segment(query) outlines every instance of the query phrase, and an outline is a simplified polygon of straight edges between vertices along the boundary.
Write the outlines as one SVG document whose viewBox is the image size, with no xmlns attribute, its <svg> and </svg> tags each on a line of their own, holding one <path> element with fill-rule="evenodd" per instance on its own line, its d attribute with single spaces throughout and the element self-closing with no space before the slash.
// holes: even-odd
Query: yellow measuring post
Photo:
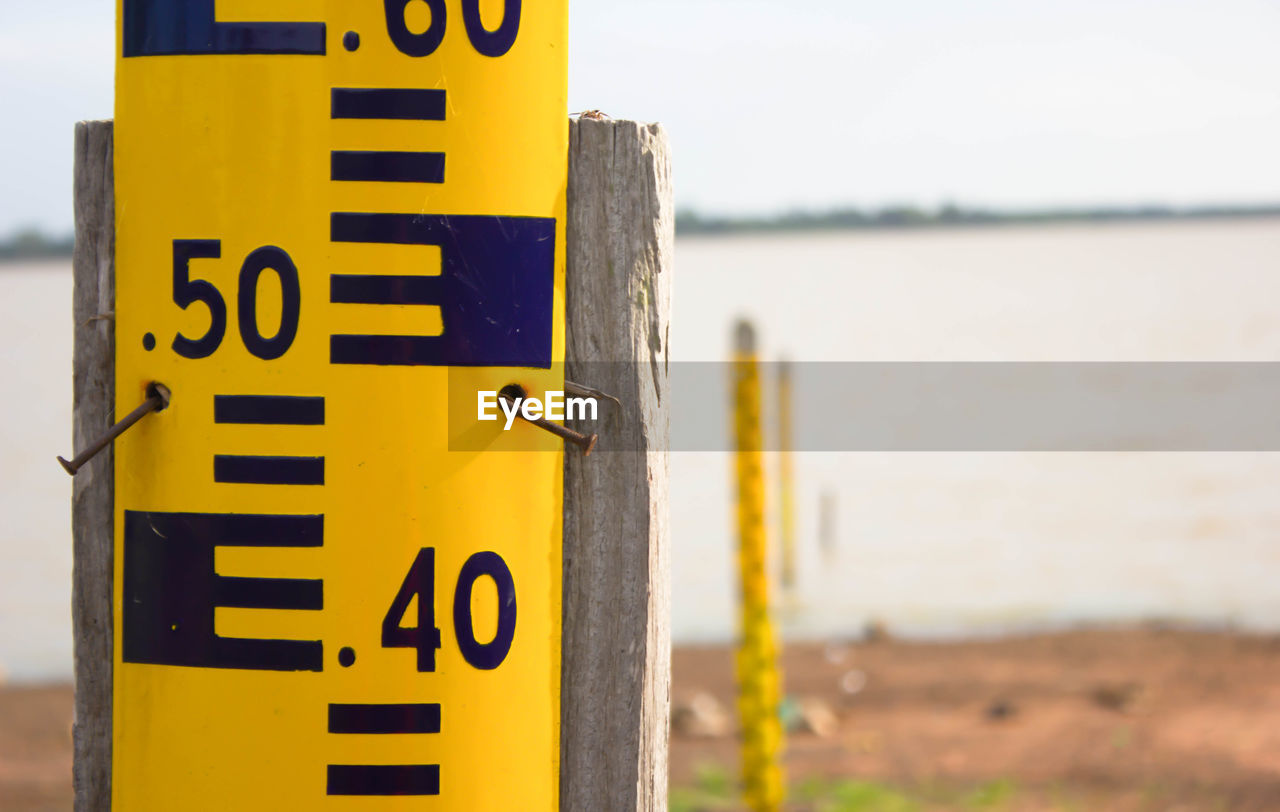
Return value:
<svg viewBox="0 0 1280 812">
<path fill-rule="evenodd" d="M 754 812 L 774 812 L 780 808 L 784 797 L 784 778 L 780 762 L 783 735 L 779 710 L 781 690 L 775 636 L 770 615 L 764 507 L 765 486 L 762 455 L 761 394 L 760 376 L 753 327 L 742 321 L 736 327 L 736 344 L 732 367 L 736 478 L 737 490 L 738 560 L 740 575 L 740 640 L 736 658 L 741 726 L 744 793 L 747 806 Z"/>
<path fill-rule="evenodd" d="M 792 369 L 790 361 L 782 360 L 777 365 L 778 459 L 780 503 L 780 525 L 781 557 L 780 578 L 782 589 L 789 599 L 794 599 L 796 571 L 794 482 L 792 453 L 793 447 L 792 424 Z"/>
<path fill-rule="evenodd" d="M 562 475 L 561 441 L 526 423 L 479 422 L 449 405 L 515 383 L 531 394 L 563 389 L 565 200 L 567 172 L 567 0 L 374 0 L 308 3 L 285 0 L 119 0 L 115 138 L 117 412 L 135 406 L 152 380 L 171 390 L 170 405 L 116 441 L 113 804 L 119 810 L 440 809 L 556 809 L 558 792 Z"/>
</svg>

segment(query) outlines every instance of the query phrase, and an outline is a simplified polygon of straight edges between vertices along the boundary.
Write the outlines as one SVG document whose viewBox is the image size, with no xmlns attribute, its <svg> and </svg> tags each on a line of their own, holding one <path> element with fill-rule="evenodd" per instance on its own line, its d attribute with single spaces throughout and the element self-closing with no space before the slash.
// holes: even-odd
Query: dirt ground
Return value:
<svg viewBox="0 0 1280 812">
<path fill-rule="evenodd" d="M 72 758 L 71 727 L 73 712 L 73 694 L 69 685 L 30 687 L 0 686 L 0 810 L 68 810 L 72 804 L 71 775 Z"/>
<path fill-rule="evenodd" d="M 1005 808 L 1104 810 L 1280 810 L 1280 638 L 1145 628 L 1124 630 L 1087 630 L 986 642 L 910 643 L 891 640 L 787 647 L 783 657 L 786 691 L 816 731 L 795 731 L 789 737 L 785 764 L 793 786 L 812 778 L 859 778 L 901 788 L 917 797 L 941 797 L 996 780 L 1017 787 Z M 63 686 L 10 686 L 0 689 L 0 810 L 70 809 L 72 694 Z M 678 716 L 671 751 L 672 786 L 691 786 L 710 768 L 734 776 L 737 766 L 731 651 L 724 647 L 679 647 L 674 654 L 673 700 Z M 694 704 L 701 709 L 694 719 L 687 710 Z"/>
<path fill-rule="evenodd" d="M 1187 809 L 1280 810 L 1280 638 L 1145 628 L 1123 630 L 1086 630 L 983 642 L 921 644 L 891 641 L 789 646 L 783 656 L 786 695 L 805 705 L 819 699 L 815 721 L 829 724 L 824 735 L 796 731 L 789 736 L 785 763 L 792 786 L 811 778 L 860 778 L 912 790 L 912 797 L 939 795 L 938 788 L 968 788 L 999 780 L 1016 787 L 1007 809 L 1162 810 Z M 672 787 L 690 785 L 709 764 L 737 775 L 736 735 L 699 736 L 679 731 L 698 726 L 680 717 L 699 692 L 710 693 L 732 717 L 732 656 L 722 647 L 685 647 L 674 652 L 673 702 L 678 710 L 671 754 Z"/>
</svg>

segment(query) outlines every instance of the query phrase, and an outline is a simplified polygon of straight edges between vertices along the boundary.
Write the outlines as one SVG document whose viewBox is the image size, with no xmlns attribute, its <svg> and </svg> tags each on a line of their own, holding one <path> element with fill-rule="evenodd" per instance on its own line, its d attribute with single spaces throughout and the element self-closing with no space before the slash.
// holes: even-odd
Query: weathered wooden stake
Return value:
<svg viewBox="0 0 1280 812">
<path fill-rule="evenodd" d="M 73 480 L 73 567 L 72 608 L 75 668 L 74 781 L 75 809 L 80 812 L 110 809 L 113 687 L 113 453 L 109 447 L 86 465 Z M 73 449 L 83 448 L 114 421 L 114 337 L 115 265 L 113 130 L 111 121 L 78 122 L 75 131 L 74 185 L 75 230 L 73 315 L 74 343 L 73 370 Z"/>
<path fill-rule="evenodd" d="M 561 808 L 570 811 L 666 809 L 669 694 L 669 529 L 667 517 L 667 346 L 674 224 L 667 142 L 661 127 L 628 121 L 571 121 L 567 290 L 567 377 L 617 396 L 623 403 L 622 415 L 602 403 L 599 449 L 645 449 L 566 456 L 564 526 L 564 614 L 562 676 Z M 113 455 L 108 448 L 75 477 L 73 503 L 73 614 L 76 664 L 75 787 L 77 812 L 111 809 L 112 717 Z M 74 448 L 79 449 L 112 423 L 114 398 L 114 208 L 112 122 L 96 121 L 77 124 L 75 174 L 75 359 Z"/>
<path fill-rule="evenodd" d="M 667 369 L 669 309 L 674 246 L 674 217 L 668 144 L 662 127 L 633 122 L 583 119 L 571 123 L 568 198 L 567 334 L 566 377 L 618 397 L 623 409 L 601 402 L 598 450 L 589 458 L 566 453 L 564 496 L 564 545 L 561 767 L 561 809 L 576 812 L 666 810 L 670 671 Z"/>
</svg>

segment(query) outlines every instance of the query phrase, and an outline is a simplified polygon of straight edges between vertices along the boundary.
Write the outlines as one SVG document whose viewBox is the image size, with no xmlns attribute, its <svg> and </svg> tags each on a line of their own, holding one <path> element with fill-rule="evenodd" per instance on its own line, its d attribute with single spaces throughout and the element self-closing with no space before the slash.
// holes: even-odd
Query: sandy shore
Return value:
<svg viewBox="0 0 1280 812">
<path fill-rule="evenodd" d="M 799 731 L 790 735 L 786 763 L 793 786 L 814 778 L 859 777 L 899 788 L 915 797 L 961 797 L 964 790 L 997 780 L 1016 787 L 1003 809 L 1160 810 L 1185 809 L 1280 810 L 1280 638 L 1154 629 L 1077 631 L 988 642 L 938 643 L 881 642 L 787 647 L 783 660 L 788 695 L 809 708 L 820 733 Z M 70 809 L 71 689 L 61 686 L 10 686 L 0 689 L 0 810 Z M 672 786 L 689 786 L 710 769 L 734 775 L 737 756 L 732 717 L 732 656 L 726 647 L 679 647 L 674 654 L 673 700 L 678 708 L 719 706 L 724 730 L 697 731 L 683 719 L 672 736 Z M 944 800 L 924 807 L 958 808 Z"/>
<path fill-rule="evenodd" d="M 790 646 L 784 656 L 787 695 L 829 708 L 834 726 L 824 735 L 796 732 L 789 739 L 786 763 L 792 785 L 814 777 L 859 777 L 905 789 L 913 797 L 964 797 L 964 791 L 994 781 L 1015 787 L 1006 809 L 1155 810 L 1189 809 L 1280 810 L 1280 638 L 1152 629 L 1078 631 L 986 642 L 916 644 L 890 641 L 839 646 Z M 674 653 L 673 700 L 685 707 L 699 691 L 712 695 L 732 714 L 732 659 L 726 648 L 681 648 Z M 737 775 L 735 736 L 699 737 L 674 733 L 671 760 L 673 786 L 687 785 L 710 764 Z"/>
<path fill-rule="evenodd" d="M 72 806 L 71 773 L 72 760 L 71 727 L 73 712 L 73 695 L 70 685 L 0 687 L 0 810 L 68 810 Z"/>
</svg>

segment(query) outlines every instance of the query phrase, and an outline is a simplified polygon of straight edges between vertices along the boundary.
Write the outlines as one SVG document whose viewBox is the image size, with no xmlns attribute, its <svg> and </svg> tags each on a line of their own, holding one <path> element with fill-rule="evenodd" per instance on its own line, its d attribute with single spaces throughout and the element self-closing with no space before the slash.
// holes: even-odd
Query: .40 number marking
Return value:
<svg viewBox="0 0 1280 812">
<path fill-rule="evenodd" d="M 476 669 L 489 670 L 497 668 L 507 657 L 514 638 L 517 615 L 514 581 L 507 565 L 497 553 L 486 551 L 473 554 L 461 568 L 454 593 L 453 614 L 455 636 L 464 659 Z M 435 622 L 434 598 L 435 548 L 421 548 L 389 608 L 382 625 L 382 647 L 387 648 L 414 648 L 417 653 L 417 670 L 421 672 L 435 671 L 435 650 L 441 647 L 441 633 Z M 482 575 L 490 577 L 497 588 L 498 621 L 495 636 L 489 643 L 482 643 L 476 639 L 471 611 L 473 586 Z M 416 625 L 411 627 L 400 626 L 410 603 L 416 595 L 417 599 Z"/>
</svg>

